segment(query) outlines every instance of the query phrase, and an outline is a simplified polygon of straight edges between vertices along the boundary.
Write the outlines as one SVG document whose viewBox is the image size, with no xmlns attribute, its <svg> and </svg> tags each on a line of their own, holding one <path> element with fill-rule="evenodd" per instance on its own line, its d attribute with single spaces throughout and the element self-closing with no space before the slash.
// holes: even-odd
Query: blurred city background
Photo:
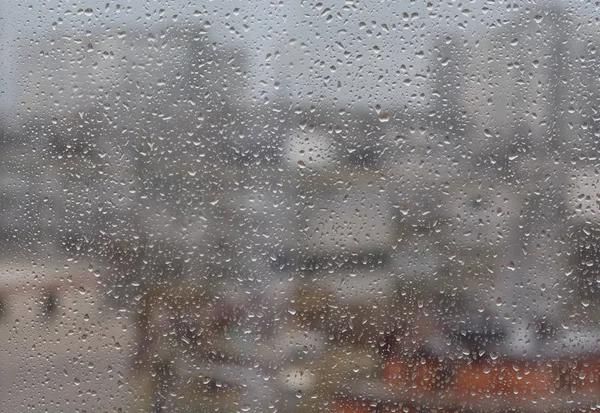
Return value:
<svg viewBox="0 0 600 413">
<path fill-rule="evenodd" d="M 53 0 L 37 4 L 3 0 L 0 4 L 0 158 L 0 411 L 71 412 L 482 412 L 586 412 L 600 409 L 600 77 L 600 8 L 593 2 L 399 2 L 325 1 L 84 2 L 79 4 Z"/>
</svg>

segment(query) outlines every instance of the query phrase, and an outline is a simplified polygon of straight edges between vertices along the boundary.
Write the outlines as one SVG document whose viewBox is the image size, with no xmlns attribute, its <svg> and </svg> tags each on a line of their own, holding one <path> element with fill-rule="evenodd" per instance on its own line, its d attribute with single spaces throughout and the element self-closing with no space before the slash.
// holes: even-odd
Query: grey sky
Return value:
<svg viewBox="0 0 600 413">
<path fill-rule="evenodd" d="M 82 35 L 87 31 L 94 32 L 117 28 L 130 31 L 149 30 L 167 26 L 209 23 L 211 38 L 219 45 L 236 46 L 245 53 L 249 60 L 253 93 L 273 98 L 286 95 L 294 101 L 306 103 L 365 106 L 417 105 L 426 103 L 426 97 L 426 78 L 424 72 L 431 56 L 431 43 L 449 31 L 469 39 L 480 35 L 494 21 L 510 19 L 513 14 L 526 12 L 528 6 L 499 2 L 443 2 L 407 1 L 392 2 L 374 1 L 255 1 L 151 2 L 134 0 L 71 2 L 53 0 L 37 3 L 24 3 L 14 0 L 3 0 L 0 6 L 0 24 L 2 35 L 0 53 L 3 63 L 0 67 L 0 110 L 6 114 L 13 114 L 22 89 L 19 81 L 21 74 L 16 62 L 29 52 L 21 45 L 47 35 L 58 36 L 61 32 Z M 599 16 L 594 6 L 581 2 L 573 2 L 567 7 L 571 13 L 581 16 Z"/>
</svg>

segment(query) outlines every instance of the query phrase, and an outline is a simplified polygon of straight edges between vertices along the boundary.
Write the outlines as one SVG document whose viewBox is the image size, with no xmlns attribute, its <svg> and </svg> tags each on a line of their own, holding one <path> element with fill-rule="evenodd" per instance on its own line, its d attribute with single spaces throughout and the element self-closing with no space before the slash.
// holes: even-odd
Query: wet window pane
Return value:
<svg viewBox="0 0 600 413">
<path fill-rule="evenodd" d="M 0 235 L 0 412 L 281 412 L 300 413 L 467 412 L 590 412 L 600 408 L 600 81 L 598 71 L 600 12 L 596 3 L 571 1 L 511 2 L 242 1 L 33 3 L 4 0 L 0 6 Z"/>
</svg>

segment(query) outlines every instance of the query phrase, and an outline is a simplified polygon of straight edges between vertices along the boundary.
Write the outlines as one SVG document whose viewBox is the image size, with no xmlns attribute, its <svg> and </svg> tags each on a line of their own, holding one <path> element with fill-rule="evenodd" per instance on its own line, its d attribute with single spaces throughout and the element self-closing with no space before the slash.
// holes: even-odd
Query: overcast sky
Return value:
<svg viewBox="0 0 600 413">
<path fill-rule="evenodd" d="M 466 1 L 431 2 L 433 6 L 427 6 L 428 1 L 274 1 L 256 0 L 185 2 L 179 0 L 150 2 L 135 0 L 68 2 L 57 0 L 24 3 L 16 0 L 0 0 L 0 27 L 2 31 L 0 77 L 0 110 L 7 115 L 13 113 L 21 92 L 19 68 L 15 62 L 27 53 L 23 40 L 66 34 L 91 32 L 100 33 L 109 27 L 133 31 L 150 30 L 169 25 L 186 25 L 210 22 L 210 35 L 217 45 L 236 46 L 248 56 L 254 90 L 260 87 L 266 96 L 288 95 L 299 102 L 334 103 L 338 105 L 385 106 L 414 102 L 414 95 L 426 90 L 426 79 L 422 76 L 431 56 L 431 43 L 450 32 L 469 39 L 484 35 L 490 24 L 526 12 L 527 6 L 520 2 L 520 9 L 510 2 Z M 592 3 L 576 1 L 565 5 L 570 13 L 586 18 L 600 17 L 600 13 Z M 542 1 L 534 4 L 554 4 L 558 2 Z"/>
</svg>

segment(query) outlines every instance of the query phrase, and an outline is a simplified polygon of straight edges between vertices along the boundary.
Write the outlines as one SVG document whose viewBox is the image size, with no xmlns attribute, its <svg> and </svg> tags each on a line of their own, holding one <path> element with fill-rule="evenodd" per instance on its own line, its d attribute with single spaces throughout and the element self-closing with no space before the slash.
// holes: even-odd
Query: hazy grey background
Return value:
<svg viewBox="0 0 600 413">
<path fill-rule="evenodd" d="M 383 371 L 390 359 L 424 356 L 458 366 L 492 355 L 502 360 L 597 358 L 600 315 L 600 247 L 599 82 L 600 12 L 593 2 L 266 2 L 147 2 L 29 3 L 0 2 L 0 146 L 0 310 L 4 335 L 0 360 L 4 375 L 1 410 L 15 411 L 59 405 L 66 411 L 107 408 L 155 411 L 221 406 L 223 411 L 318 412 L 343 395 L 367 398 L 365 389 L 386 388 L 389 396 L 370 396 L 381 410 L 392 396 L 431 409 L 430 399 L 386 385 Z M 548 398 L 556 409 L 596 405 L 565 386 Z M 512 408 L 513 398 L 501 396 L 497 408 Z"/>
<path fill-rule="evenodd" d="M 306 1 L 280 2 L 262 2 L 210 1 L 193 4 L 175 1 L 156 3 L 138 1 L 74 3 L 51 1 L 28 4 L 7 0 L 1 4 L 2 34 L 2 96 L 0 102 L 3 112 L 15 116 L 16 102 L 22 102 L 24 90 L 29 87 L 24 81 L 21 66 L 29 56 L 28 46 L 51 38 L 71 35 L 92 40 L 108 29 L 125 30 L 130 37 L 137 31 L 210 22 L 209 36 L 217 45 L 238 48 L 248 56 L 251 86 L 244 92 L 254 96 L 264 94 L 274 99 L 280 95 L 293 96 L 294 101 L 372 107 L 379 103 L 387 105 L 404 104 L 425 105 L 429 98 L 430 79 L 414 76 L 424 73 L 432 58 L 430 48 L 437 37 L 449 31 L 466 40 L 471 41 L 502 25 L 532 7 L 561 6 L 567 15 L 593 21 L 599 14 L 591 2 L 526 2 L 518 4 L 477 1 L 427 5 L 427 2 L 323 1 L 319 8 Z M 412 79 L 411 85 L 394 86 L 388 80 L 401 72 L 401 78 Z M 323 87 L 324 77 L 330 86 L 341 82 L 341 87 Z M 89 15 L 81 11 L 89 8 L 94 11 Z M 321 60 L 327 61 L 328 65 L 318 65 Z M 278 90 L 275 86 L 276 82 L 282 85 Z M 414 98 L 414 93 L 425 96 Z"/>
</svg>

